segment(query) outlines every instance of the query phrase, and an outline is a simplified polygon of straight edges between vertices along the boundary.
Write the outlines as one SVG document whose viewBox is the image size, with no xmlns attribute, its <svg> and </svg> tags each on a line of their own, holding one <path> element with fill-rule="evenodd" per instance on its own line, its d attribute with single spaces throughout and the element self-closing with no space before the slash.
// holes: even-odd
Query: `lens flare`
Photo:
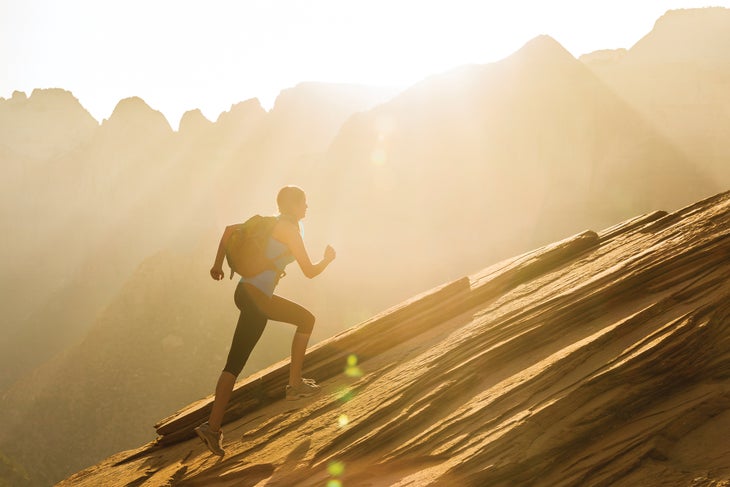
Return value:
<svg viewBox="0 0 730 487">
<path fill-rule="evenodd" d="M 328 464 L 328 471 L 331 476 L 336 477 L 341 476 L 344 472 L 345 466 L 343 462 L 339 461 L 333 461 Z"/>
<path fill-rule="evenodd" d="M 327 482 L 326 487 L 342 487 L 342 483 L 341 481 L 337 479 L 334 479 Z"/>
<path fill-rule="evenodd" d="M 363 373 L 361 369 L 357 366 L 358 360 L 357 355 L 352 354 L 347 357 L 347 365 L 345 369 L 345 373 L 348 377 L 352 377 L 356 378 L 358 377 L 362 377 Z"/>
<path fill-rule="evenodd" d="M 343 388 L 338 391 L 338 399 L 343 402 L 348 402 L 354 398 L 355 397 L 355 393 L 352 389 L 348 388 Z"/>
<path fill-rule="evenodd" d="M 349 423 L 349 419 L 347 415 L 343 414 L 341 414 L 338 418 L 338 424 L 340 427 L 344 427 L 348 425 Z"/>
<path fill-rule="evenodd" d="M 372 151 L 371 156 L 371 161 L 374 165 L 378 166 L 382 166 L 386 164 L 387 160 L 387 154 L 383 148 L 377 148 Z"/>
</svg>

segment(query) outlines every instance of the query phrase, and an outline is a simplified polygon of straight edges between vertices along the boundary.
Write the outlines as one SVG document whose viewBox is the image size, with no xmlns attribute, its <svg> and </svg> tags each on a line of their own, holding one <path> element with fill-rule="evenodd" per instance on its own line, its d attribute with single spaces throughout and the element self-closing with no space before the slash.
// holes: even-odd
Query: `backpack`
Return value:
<svg viewBox="0 0 730 487">
<path fill-rule="evenodd" d="M 236 273 L 244 277 L 251 277 L 270 269 L 276 269 L 274 262 L 266 256 L 266 248 L 273 229 L 279 219 L 274 216 L 267 216 L 255 215 L 241 224 L 235 225 L 225 244 L 225 257 L 231 269 L 230 279 Z"/>
</svg>

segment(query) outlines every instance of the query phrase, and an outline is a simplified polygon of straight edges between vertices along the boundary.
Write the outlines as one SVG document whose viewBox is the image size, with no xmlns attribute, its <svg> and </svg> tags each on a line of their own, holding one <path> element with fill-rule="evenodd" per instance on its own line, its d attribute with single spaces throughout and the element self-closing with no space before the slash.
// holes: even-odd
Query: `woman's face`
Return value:
<svg viewBox="0 0 730 487">
<path fill-rule="evenodd" d="M 301 198 L 297 199 L 292 208 L 293 212 L 293 216 L 300 220 L 306 216 L 306 211 L 308 207 L 306 200 L 306 196 L 302 196 Z"/>
</svg>

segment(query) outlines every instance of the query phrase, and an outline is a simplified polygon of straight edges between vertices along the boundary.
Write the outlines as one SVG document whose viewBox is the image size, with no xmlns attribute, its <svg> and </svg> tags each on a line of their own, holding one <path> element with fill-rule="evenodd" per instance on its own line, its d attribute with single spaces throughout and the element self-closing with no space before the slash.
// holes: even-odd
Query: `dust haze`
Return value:
<svg viewBox="0 0 730 487">
<path fill-rule="evenodd" d="M 474 272 L 502 259 L 589 228 L 603 228 L 635 215 L 659 209 L 672 210 L 730 187 L 730 10 L 718 8 L 669 12 L 630 50 L 591 52 L 577 60 L 554 39 L 544 35 L 528 41 L 521 50 L 494 64 L 464 66 L 432 76 L 400 92 L 355 85 L 303 83 L 282 92 L 268 113 L 256 99 L 237 102 L 213 121 L 197 110 L 185 113 L 177 129 L 139 97 L 121 100 L 108 120 L 96 121 L 70 92 L 58 87 L 0 99 L 0 225 L 5 239 L 0 259 L 3 318 L 0 345 L 0 389 L 5 427 L 0 434 L 1 473 L 31 486 L 51 483 L 111 453 L 154 439 L 153 421 L 209 393 L 224 362 L 237 313 L 232 299 L 233 281 L 214 282 L 207 276 L 223 227 L 256 213 L 274 214 L 276 190 L 291 183 L 307 191 L 309 206 L 303 236 L 313 258 L 332 243 L 339 256 L 326 275 L 309 282 L 293 267 L 278 289 L 317 315 L 313 343 L 345 330 L 389 306 L 443 282 Z M 288 356 L 291 328 L 271 322 L 241 377 Z"/>
</svg>

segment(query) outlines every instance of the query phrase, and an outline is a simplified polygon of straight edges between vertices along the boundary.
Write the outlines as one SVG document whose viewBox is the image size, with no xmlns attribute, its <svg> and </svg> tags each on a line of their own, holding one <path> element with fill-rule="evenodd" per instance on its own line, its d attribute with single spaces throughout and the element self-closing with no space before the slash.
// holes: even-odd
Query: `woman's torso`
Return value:
<svg viewBox="0 0 730 487">
<path fill-rule="evenodd" d="M 295 260 L 287 245 L 275 237 L 282 237 L 280 225 L 284 222 L 278 222 L 267 242 L 265 253 L 266 257 L 273 262 L 275 269 L 268 269 L 255 276 L 249 277 L 242 277 L 241 282 L 249 283 L 271 297 L 280 278 L 284 273 L 285 267 Z"/>
</svg>

